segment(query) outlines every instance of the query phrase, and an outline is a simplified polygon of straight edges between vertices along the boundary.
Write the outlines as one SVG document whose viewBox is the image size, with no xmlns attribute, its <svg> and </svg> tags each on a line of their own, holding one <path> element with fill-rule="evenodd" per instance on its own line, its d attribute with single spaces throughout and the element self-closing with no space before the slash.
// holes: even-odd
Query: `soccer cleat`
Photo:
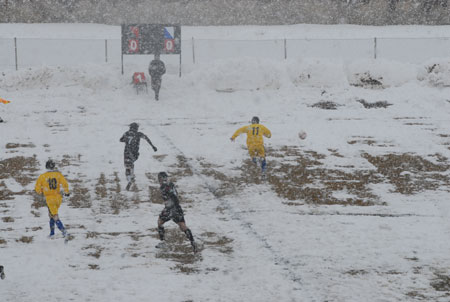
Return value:
<svg viewBox="0 0 450 302">
<path fill-rule="evenodd" d="M 62 234 L 64 238 L 64 243 L 68 243 L 70 235 L 65 229 L 64 231 L 63 229 Z"/>
<path fill-rule="evenodd" d="M 193 250 L 194 253 L 197 253 L 198 252 L 198 248 L 197 244 L 193 241 L 191 243 Z"/>
<path fill-rule="evenodd" d="M 4 266 L 0 266 L 0 277 L 2 280 L 5 279 Z"/>
</svg>

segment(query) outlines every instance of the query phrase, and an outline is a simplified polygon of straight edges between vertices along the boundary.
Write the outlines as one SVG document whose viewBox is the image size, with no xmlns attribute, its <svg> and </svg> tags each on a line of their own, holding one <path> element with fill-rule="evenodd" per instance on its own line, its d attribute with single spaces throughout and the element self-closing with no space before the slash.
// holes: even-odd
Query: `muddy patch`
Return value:
<svg viewBox="0 0 450 302">
<path fill-rule="evenodd" d="M 169 177 L 173 177 L 173 178 L 177 179 L 188 176 L 192 176 L 194 174 L 193 173 L 189 165 L 189 159 L 181 155 L 177 155 L 177 163 L 174 163 L 176 164 L 170 166 L 172 171 Z"/>
<path fill-rule="evenodd" d="M 445 172 L 449 169 L 448 159 L 438 154 L 429 156 L 436 157 L 437 165 L 416 155 L 404 154 L 397 155 L 391 154 L 380 156 L 372 156 L 364 152 L 362 156 L 377 168 L 377 170 L 369 169 L 356 170 L 352 167 L 345 167 L 333 169 L 322 167 L 321 161 L 326 155 L 311 151 L 304 151 L 297 147 L 286 146 L 278 149 L 267 148 L 268 158 L 268 176 L 264 183 L 269 184 L 280 197 L 286 200 L 285 204 L 293 206 L 305 204 L 344 205 L 363 206 L 386 205 L 370 188 L 373 184 L 389 182 L 395 186 L 397 192 L 404 194 L 413 194 L 425 190 L 445 189 L 450 191 L 450 179 Z M 259 166 L 255 165 L 250 159 L 244 160 L 241 167 L 235 168 L 234 176 L 221 171 L 221 167 L 210 164 L 203 158 L 198 160 L 202 167 L 202 174 L 217 180 L 212 191 L 218 198 L 244 190 L 248 184 L 258 184 L 262 183 Z M 353 142 L 381 146 L 376 140 L 369 138 L 359 138 Z M 338 150 L 330 149 L 331 156 L 342 157 Z M 218 211 L 222 210 L 219 206 Z"/>
<path fill-rule="evenodd" d="M 36 158 L 36 156 L 30 157 L 17 156 L 17 157 L 8 158 L 0 161 L 0 179 L 4 179 L 13 178 L 17 182 L 23 186 L 25 186 L 36 180 L 39 163 Z"/>
<path fill-rule="evenodd" d="M 377 168 L 378 172 L 385 176 L 385 179 L 395 186 L 395 192 L 403 194 L 414 194 L 426 190 L 431 190 L 444 189 L 450 192 L 450 178 L 444 173 L 449 169 L 449 164 L 435 164 L 419 156 L 411 154 L 390 154 L 379 156 L 373 156 L 365 153 L 361 155 Z"/>
<path fill-rule="evenodd" d="M 365 72 L 363 73 L 359 73 L 355 74 L 355 79 L 349 84 L 356 87 L 359 87 L 375 89 L 380 89 L 384 88 L 383 81 L 383 77 L 378 77 L 372 76 L 369 72 Z"/>
<path fill-rule="evenodd" d="M 268 176 L 266 180 L 261 180 L 260 167 L 248 159 L 243 162 L 241 167 L 236 168 L 238 176 L 230 176 L 217 170 L 218 168 L 202 160 L 202 174 L 212 177 L 218 181 L 213 193 L 219 198 L 245 189 L 248 184 L 258 184 L 265 183 L 270 185 L 277 195 L 286 200 L 285 204 L 293 206 L 303 204 L 323 204 L 332 205 L 336 204 L 347 205 L 368 206 L 376 204 L 383 204 L 368 186 L 382 181 L 374 171 L 363 170 L 352 172 L 347 172 L 336 169 L 327 169 L 322 167 L 321 161 L 326 155 L 311 151 L 304 151 L 297 147 L 290 147 L 286 146 L 278 149 L 268 148 Z M 332 156 L 340 157 L 338 150 L 332 149 Z M 223 209 L 217 208 L 219 212 Z"/>
<path fill-rule="evenodd" d="M 23 236 L 18 239 L 16 239 L 16 242 L 19 242 L 29 244 L 33 242 L 33 236 Z"/>
<path fill-rule="evenodd" d="M 87 252 L 87 256 L 97 258 L 95 259 L 99 259 L 101 256 L 101 254 L 104 249 L 104 248 L 98 245 L 92 244 L 89 245 L 84 247 L 81 249 Z"/>
<path fill-rule="evenodd" d="M 358 99 L 357 102 L 361 103 L 364 107 L 364 108 L 369 109 L 386 108 L 390 106 L 392 106 L 392 104 L 391 104 L 386 101 L 368 102 L 366 100 L 362 99 Z"/>
<path fill-rule="evenodd" d="M 210 249 L 222 254 L 231 254 L 233 250 L 232 244 L 233 240 L 225 236 L 221 236 L 213 232 L 208 232 L 197 235 L 193 234 L 197 239 L 199 250 L 197 253 L 193 253 L 192 248 L 185 234 L 177 228 L 166 228 L 166 240 L 167 246 L 162 249 L 157 249 L 156 256 L 157 258 L 169 260 L 175 264 L 172 269 L 185 274 L 199 273 L 199 270 L 196 265 L 199 262 L 203 260 L 202 253 L 203 249 Z M 152 230 L 156 239 L 157 229 Z M 214 268 L 211 268 L 211 270 L 218 270 Z"/>
<path fill-rule="evenodd" d="M 9 200 L 15 199 L 14 198 L 14 192 L 10 191 L 7 187 L 4 181 L 0 182 L 0 201 Z M 7 207 L 6 203 L 5 206 L 0 205 L 0 207 Z"/>
<path fill-rule="evenodd" d="M 123 210 L 130 208 L 130 202 L 129 198 L 122 194 L 119 175 L 118 172 L 115 172 L 111 175 L 107 176 L 102 172 L 96 182 L 95 189 L 96 199 L 101 201 L 100 212 L 103 214 L 119 214 Z M 134 199 L 132 198 L 131 202 L 137 203 L 141 201 L 136 199 L 136 195 L 134 195 Z M 131 190 L 137 190 L 135 186 Z"/>
<path fill-rule="evenodd" d="M 336 110 L 339 106 L 343 106 L 342 105 L 335 103 L 331 101 L 321 101 L 313 104 L 308 107 L 318 108 L 326 110 Z"/>
<path fill-rule="evenodd" d="M 7 143 L 6 145 L 6 149 L 10 149 L 23 148 L 33 148 L 36 146 L 32 143 L 25 144 L 13 143 Z"/>
<path fill-rule="evenodd" d="M 450 275 L 441 274 L 439 273 L 435 273 L 435 275 L 434 279 L 430 284 L 436 291 L 445 292 L 447 292 L 447 296 L 449 296 L 450 298 Z"/>
<path fill-rule="evenodd" d="M 378 183 L 382 181 L 373 171 L 365 170 L 359 170 L 352 172 L 347 172 L 336 169 L 327 169 L 322 167 L 320 160 L 326 156 L 313 152 L 304 152 L 296 147 L 285 147 L 278 150 L 273 150 L 269 153 L 284 160 L 276 161 L 268 171 L 269 176 L 268 180 L 274 191 L 282 198 L 289 201 L 285 204 L 292 205 L 305 203 L 312 204 L 323 204 L 332 205 L 336 204 L 345 205 L 370 206 L 376 204 L 382 204 L 377 196 L 369 189 L 369 184 Z M 339 197 L 341 195 L 346 197 Z"/>
<path fill-rule="evenodd" d="M 352 136 L 352 139 L 347 141 L 348 144 L 355 145 L 365 145 L 377 147 L 394 147 L 395 145 L 390 141 L 381 141 L 381 142 L 377 140 L 373 137 L 367 136 L 369 137 L 357 136 Z"/>
</svg>

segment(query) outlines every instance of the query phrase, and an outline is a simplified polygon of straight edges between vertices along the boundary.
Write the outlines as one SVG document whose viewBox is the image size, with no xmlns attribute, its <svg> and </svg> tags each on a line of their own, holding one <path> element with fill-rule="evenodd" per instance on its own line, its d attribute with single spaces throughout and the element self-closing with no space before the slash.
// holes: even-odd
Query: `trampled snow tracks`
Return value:
<svg viewBox="0 0 450 302">
<path fill-rule="evenodd" d="M 261 246 L 269 253 L 272 259 L 271 260 L 274 264 L 281 267 L 284 273 L 285 277 L 292 281 L 296 285 L 292 290 L 301 290 L 302 278 L 297 272 L 293 270 L 290 264 L 290 260 L 278 254 L 274 248 L 270 244 L 268 240 L 254 228 L 251 222 L 245 220 L 245 219 L 239 212 L 234 209 L 232 204 L 225 198 L 217 194 L 215 189 L 205 180 L 203 175 L 194 167 L 190 164 L 188 159 L 184 154 L 162 130 L 158 127 L 153 127 L 165 141 L 181 156 L 187 159 L 186 165 L 188 165 L 194 175 L 198 176 L 203 182 L 205 186 L 212 195 L 220 204 L 223 209 L 227 210 L 232 220 L 237 222 L 246 232 L 247 234 L 258 241 Z"/>
</svg>

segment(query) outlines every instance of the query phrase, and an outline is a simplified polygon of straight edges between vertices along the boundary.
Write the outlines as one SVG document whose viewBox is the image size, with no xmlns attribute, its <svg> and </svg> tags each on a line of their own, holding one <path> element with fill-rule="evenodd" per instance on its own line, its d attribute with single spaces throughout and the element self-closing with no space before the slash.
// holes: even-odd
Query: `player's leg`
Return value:
<svg viewBox="0 0 450 302">
<path fill-rule="evenodd" d="M 158 218 L 158 233 L 160 240 L 160 241 L 156 246 L 156 248 L 164 248 L 165 246 L 165 236 L 164 223 L 170 220 L 170 211 L 168 211 L 165 209 L 163 209 Z"/>
<path fill-rule="evenodd" d="M 255 147 L 255 152 L 257 153 L 257 157 L 261 158 L 260 159 L 261 166 L 262 172 L 265 172 L 266 170 L 267 162 L 266 164 L 265 154 L 265 150 L 263 145 L 261 144 Z"/>
<path fill-rule="evenodd" d="M 50 236 L 52 236 L 52 230 L 54 236 L 54 224 L 61 231 L 64 237 L 67 235 L 67 232 L 64 226 L 64 225 L 60 219 L 58 213 L 61 202 L 62 197 L 60 195 L 59 198 L 55 198 L 47 202 L 49 210 L 50 220 L 50 225 L 51 231 Z M 52 229 L 53 226 L 53 231 Z"/>
<path fill-rule="evenodd" d="M 154 90 L 155 94 L 155 99 L 158 100 L 159 98 L 159 93 L 158 80 L 156 76 L 154 77 L 152 77 L 151 82 L 152 90 Z"/>
<path fill-rule="evenodd" d="M 158 78 L 156 82 L 155 98 L 157 100 L 159 100 L 159 93 L 161 86 L 161 82 L 162 82 L 161 78 Z"/>
<path fill-rule="evenodd" d="M 256 147 L 254 144 L 249 144 L 248 146 L 247 144 L 248 152 L 249 154 L 252 159 L 252 161 L 256 166 L 258 163 L 258 157 L 257 159 L 258 153 Z"/>
<path fill-rule="evenodd" d="M 55 221 L 50 211 L 50 207 L 49 210 L 48 214 L 49 218 L 49 222 L 50 230 L 49 238 L 52 238 L 55 234 Z"/>
<path fill-rule="evenodd" d="M 125 155 L 124 162 L 125 166 L 125 170 L 126 178 L 128 183 L 126 187 L 126 190 L 129 190 L 132 184 L 135 180 L 134 167 L 134 162 L 133 158 L 129 155 Z"/>
<path fill-rule="evenodd" d="M 165 222 L 161 217 L 162 214 L 163 216 L 163 213 L 161 213 L 159 218 L 158 219 L 158 234 L 161 241 L 164 241 L 165 239 L 165 231 L 164 226 L 163 226 Z"/>
<path fill-rule="evenodd" d="M 197 246 L 195 243 L 193 235 L 191 231 L 186 225 L 183 212 L 180 206 L 176 211 L 176 212 L 173 219 L 178 225 L 182 231 L 183 231 L 190 242 L 192 247 L 195 253 L 197 250 Z"/>
</svg>

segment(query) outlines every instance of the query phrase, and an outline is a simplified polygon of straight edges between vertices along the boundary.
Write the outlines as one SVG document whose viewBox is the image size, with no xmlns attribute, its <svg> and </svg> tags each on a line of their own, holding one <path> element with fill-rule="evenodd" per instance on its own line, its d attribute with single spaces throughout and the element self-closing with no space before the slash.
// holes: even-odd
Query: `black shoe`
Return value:
<svg viewBox="0 0 450 302">
<path fill-rule="evenodd" d="M 198 251 L 198 249 L 197 245 L 193 240 L 191 243 L 193 250 L 194 253 L 197 253 Z"/>
<path fill-rule="evenodd" d="M 0 266 L 0 277 L 1 279 L 5 279 L 4 267 L 2 266 Z"/>
</svg>

